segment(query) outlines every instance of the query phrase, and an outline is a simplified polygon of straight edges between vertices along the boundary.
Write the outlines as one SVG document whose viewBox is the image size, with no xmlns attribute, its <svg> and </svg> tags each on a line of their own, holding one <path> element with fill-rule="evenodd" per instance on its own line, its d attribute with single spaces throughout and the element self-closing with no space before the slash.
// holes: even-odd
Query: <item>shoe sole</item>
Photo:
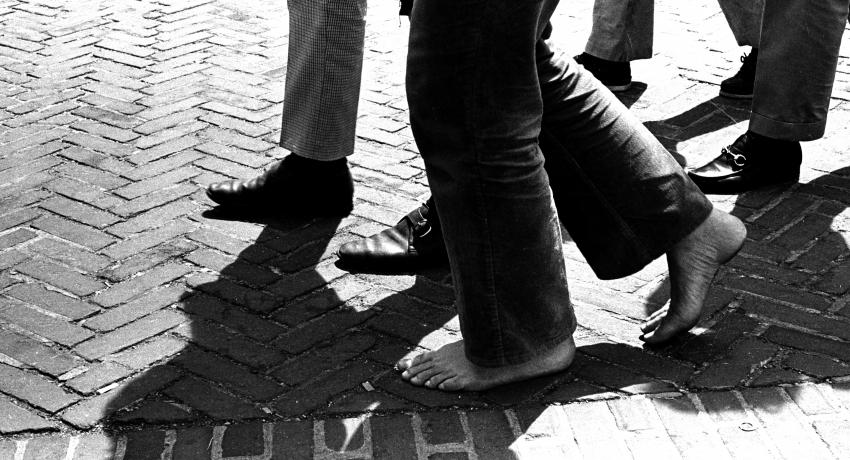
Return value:
<svg viewBox="0 0 850 460">
<path fill-rule="evenodd" d="M 701 185 L 699 180 L 694 180 L 693 176 L 688 175 L 704 194 L 720 194 L 725 195 L 740 194 L 764 188 L 776 186 L 787 186 L 799 182 L 799 173 L 794 176 L 771 182 L 757 183 L 748 188 L 741 188 L 741 184 L 737 181 L 731 181 L 715 183 L 709 186 Z"/>
<path fill-rule="evenodd" d="M 631 88 L 632 84 L 631 81 L 630 83 L 622 85 L 605 85 L 610 91 L 615 92 L 622 92 L 626 91 Z"/>
<path fill-rule="evenodd" d="M 732 99 L 750 99 L 754 98 L 752 93 L 748 94 L 741 94 L 731 93 L 725 92 L 721 90 L 719 93 L 720 96 Z"/>
<path fill-rule="evenodd" d="M 237 215 L 253 216 L 276 217 L 347 217 L 353 210 L 353 204 L 342 205 L 326 205 L 316 204 L 310 208 L 292 207 L 288 209 L 270 209 L 270 207 L 262 203 L 248 203 L 230 202 L 226 200 L 219 201 L 214 198 L 207 188 L 206 193 L 207 197 L 219 206 L 217 207 Z"/>
</svg>

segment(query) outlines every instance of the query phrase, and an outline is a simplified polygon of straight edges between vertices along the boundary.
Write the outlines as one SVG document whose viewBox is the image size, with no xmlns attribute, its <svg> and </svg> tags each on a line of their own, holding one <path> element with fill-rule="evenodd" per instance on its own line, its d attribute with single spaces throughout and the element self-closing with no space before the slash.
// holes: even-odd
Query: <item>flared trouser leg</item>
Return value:
<svg viewBox="0 0 850 460">
<path fill-rule="evenodd" d="M 692 231 L 708 216 L 712 206 L 671 155 L 627 108 L 584 69 L 545 39 L 537 42 L 537 68 L 544 108 L 540 143 L 560 219 L 596 274 L 603 279 L 620 278 L 634 273 L 659 256 Z"/>
<path fill-rule="evenodd" d="M 576 69 L 542 42 L 555 1 L 431 0 L 413 4 L 407 85 L 413 131 L 423 157 L 442 224 L 454 280 L 458 311 L 468 359 L 481 366 L 499 366 L 527 361 L 567 339 L 576 326 L 569 300 L 557 215 L 553 208 L 550 181 L 560 208 L 571 214 L 566 222 L 579 233 L 596 225 L 612 226 L 577 237 L 580 247 L 602 251 L 607 237 L 624 241 L 623 245 L 641 253 L 644 264 L 696 227 L 708 215 L 710 205 L 669 155 L 635 119 L 588 75 Z M 636 263 L 625 256 L 607 266 L 594 257 L 602 273 L 635 270 Z M 643 228 L 638 221 L 655 218 L 659 224 Z M 623 238 L 622 228 L 631 228 L 634 237 Z M 587 150 L 582 155 L 569 155 L 576 149 Z M 645 203 L 653 203 L 651 210 L 641 210 Z M 631 227 L 622 225 L 623 220 L 633 220 Z M 584 196 L 572 194 L 588 187 Z M 586 218 L 589 224 L 575 225 Z M 630 212 L 625 218 L 614 214 Z"/>
<path fill-rule="evenodd" d="M 755 77 L 753 99 L 749 129 L 759 134 L 776 139 L 795 141 L 806 141 L 820 138 L 824 134 L 842 37 L 850 8 L 850 0 L 766 0 L 761 32 L 762 37 Z"/>
<path fill-rule="evenodd" d="M 556 1 L 472 0 L 428 0 L 414 2 L 408 58 L 407 88 L 413 132 L 422 155 L 443 229 L 453 277 L 458 311 L 468 358 L 477 365 L 492 367 L 525 362 L 568 339 L 576 326 L 568 295 L 559 224 L 538 144 L 542 106 L 536 72 L 535 44 L 555 7 Z"/>
</svg>

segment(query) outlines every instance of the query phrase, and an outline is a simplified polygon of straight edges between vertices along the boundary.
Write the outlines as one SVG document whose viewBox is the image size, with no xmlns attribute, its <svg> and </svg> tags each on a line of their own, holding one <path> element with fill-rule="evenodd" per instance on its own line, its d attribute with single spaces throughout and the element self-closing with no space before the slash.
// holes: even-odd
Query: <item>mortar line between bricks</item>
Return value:
<svg viewBox="0 0 850 460">
<path fill-rule="evenodd" d="M 173 429 L 165 430 L 165 434 L 163 444 L 164 444 L 163 451 L 160 457 L 161 460 L 172 460 L 173 456 L 173 449 L 177 439 L 177 431 Z"/>
<path fill-rule="evenodd" d="M 764 242 L 768 243 L 779 237 L 791 228 L 804 220 L 810 215 L 821 205 L 824 200 L 820 199 L 816 199 L 812 204 L 807 207 L 802 211 L 798 213 L 798 216 L 791 220 L 789 223 L 770 233 L 763 238 Z M 808 245 L 813 245 L 815 241 L 811 241 Z"/>
<path fill-rule="evenodd" d="M 23 460 L 27 445 L 29 444 L 29 440 L 20 440 L 16 441 L 16 450 L 14 456 L 14 460 Z"/>
<path fill-rule="evenodd" d="M 699 398 L 698 393 L 687 393 L 686 396 L 691 402 L 697 410 L 697 419 L 705 430 L 712 438 L 712 442 L 716 445 L 723 446 L 728 458 L 732 458 L 731 452 L 724 441 L 720 431 L 720 425 L 712 419 L 705 406 Z"/>
<path fill-rule="evenodd" d="M 74 460 L 75 454 L 80 442 L 80 436 L 72 436 L 69 440 L 64 460 Z"/>
<path fill-rule="evenodd" d="M 759 208 L 759 209 L 748 216 L 743 220 L 747 223 L 751 224 L 775 208 L 789 197 L 793 195 L 792 191 L 796 191 L 793 185 L 792 188 L 781 193 Z"/>
<path fill-rule="evenodd" d="M 745 313 L 745 316 L 764 322 L 768 327 L 772 326 L 776 326 L 801 332 L 841 343 L 850 343 L 850 340 L 828 335 L 818 331 L 801 326 L 766 317 L 756 313 Z M 808 352 L 814 352 L 810 350 L 804 350 Z M 791 346 L 785 345 L 791 348 Z"/>
</svg>

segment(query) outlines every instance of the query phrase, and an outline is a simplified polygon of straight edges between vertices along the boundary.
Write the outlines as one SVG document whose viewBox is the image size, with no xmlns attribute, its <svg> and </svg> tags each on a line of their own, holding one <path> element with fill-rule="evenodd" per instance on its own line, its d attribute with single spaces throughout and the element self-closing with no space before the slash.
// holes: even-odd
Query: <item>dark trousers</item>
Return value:
<svg viewBox="0 0 850 460">
<path fill-rule="evenodd" d="M 571 59 L 554 50 L 546 38 L 555 0 L 426 0 L 413 3 L 407 86 L 413 132 L 423 158 L 442 224 L 454 280 L 459 317 L 469 359 L 480 366 L 499 366 L 524 362 L 566 340 L 575 329 L 575 318 L 569 300 L 557 213 L 599 276 L 616 277 L 632 273 L 663 253 L 704 221 L 712 207 L 663 147 L 622 104 Z"/>
</svg>

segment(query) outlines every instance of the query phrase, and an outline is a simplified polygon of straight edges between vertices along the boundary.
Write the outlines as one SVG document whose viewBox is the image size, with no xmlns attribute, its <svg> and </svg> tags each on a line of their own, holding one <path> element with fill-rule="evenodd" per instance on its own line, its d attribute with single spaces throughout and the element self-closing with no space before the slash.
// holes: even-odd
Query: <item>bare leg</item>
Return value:
<svg viewBox="0 0 850 460">
<path fill-rule="evenodd" d="M 437 350 L 421 354 L 411 358 L 400 360 L 395 366 L 402 371 L 402 378 L 415 385 L 447 391 L 476 391 L 488 389 L 497 386 L 557 372 L 566 369 L 571 364 L 575 354 L 575 344 L 571 337 L 556 347 L 526 363 L 493 368 L 481 367 L 470 362 L 465 356 L 463 340 L 445 345 Z"/>
<path fill-rule="evenodd" d="M 693 327 L 699 320 L 710 285 L 719 267 L 737 254 L 746 236 L 746 228 L 739 219 L 715 208 L 704 222 L 695 230 L 672 248 L 667 254 L 668 266 L 671 285 L 671 299 L 670 304 L 652 314 L 641 328 L 643 332 L 641 339 L 650 344 L 663 342 Z"/>
</svg>

